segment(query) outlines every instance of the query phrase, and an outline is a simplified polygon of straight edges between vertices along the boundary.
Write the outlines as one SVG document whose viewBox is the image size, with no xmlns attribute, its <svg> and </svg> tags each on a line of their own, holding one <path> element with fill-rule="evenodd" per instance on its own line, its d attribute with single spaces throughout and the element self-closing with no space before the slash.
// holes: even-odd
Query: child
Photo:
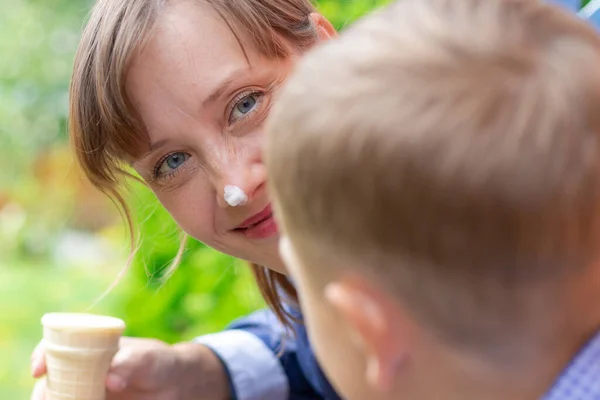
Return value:
<svg viewBox="0 0 600 400">
<path fill-rule="evenodd" d="M 532 0 L 401 0 L 387 9 L 363 20 L 336 40 L 321 46 L 301 61 L 270 114 L 267 162 L 275 208 L 282 230 L 281 253 L 298 288 L 311 340 L 322 367 L 346 399 L 473 400 L 567 399 L 574 400 L 600 399 L 600 89 L 600 40 L 592 27 L 557 8 Z"/>
</svg>

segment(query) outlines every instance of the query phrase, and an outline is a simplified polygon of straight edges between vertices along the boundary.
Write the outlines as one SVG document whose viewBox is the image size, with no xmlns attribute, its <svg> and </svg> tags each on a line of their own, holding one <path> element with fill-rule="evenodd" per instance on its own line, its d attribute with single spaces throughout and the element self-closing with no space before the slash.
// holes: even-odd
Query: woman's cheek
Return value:
<svg viewBox="0 0 600 400">
<path fill-rule="evenodd" d="M 213 234 L 214 228 L 213 202 L 209 200 L 207 194 L 198 193 L 194 190 L 192 185 L 185 185 L 174 190 L 154 192 L 162 205 L 169 213 L 173 218 L 179 227 L 189 235 L 200 241 L 204 242 L 208 241 Z"/>
</svg>

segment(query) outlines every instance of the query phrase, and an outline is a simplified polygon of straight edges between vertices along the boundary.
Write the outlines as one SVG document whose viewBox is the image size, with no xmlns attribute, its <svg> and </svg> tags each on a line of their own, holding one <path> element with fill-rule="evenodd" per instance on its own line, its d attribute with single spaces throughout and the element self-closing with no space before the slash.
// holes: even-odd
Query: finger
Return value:
<svg viewBox="0 0 600 400">
<path fill-rule="evenodd" d="M 34 378 L 38 378 L 42 376 L 46 373 L 45 353 L 42 341 L 36 347 L 33 352 L 31 358 L 31 373 Z"/>
<path fill-rule="evenodd" d="M 45 379 L 42 379 L 35 384 L 30 400 L 45 400 L 45 387 L 46 387 L 45 383 Z"/>
<path fill-rule="evenodd" d="M 116 354 L 112 361 L 110 370 L 106 380 L 106 386 L 109 391 L 114 392 L 121 392 L 127 387 L 135 370 L 139 363 L 136 361 L 140 358 L 134 353 L 130 347 L 123 347 Z"/>
<path fill-rule="evenodd" d="M 117 373 L 109 373 L 106 379 L 106 388 L 111 392 L 118 393 L 123 391 L 127 387 L 128 383 L 125 377 Z"/>
</svg>

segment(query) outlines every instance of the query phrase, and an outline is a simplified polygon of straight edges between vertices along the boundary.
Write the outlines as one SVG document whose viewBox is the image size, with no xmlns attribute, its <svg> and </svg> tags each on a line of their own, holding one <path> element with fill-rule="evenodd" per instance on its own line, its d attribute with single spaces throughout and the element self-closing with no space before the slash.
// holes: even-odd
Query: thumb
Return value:
<svg viewBox="0 0 600 400">
<path fill-rule="evenodd" d="M 36 347 L 32 354 L 31 359 L 31 373 L 34 378 L 38 378 L 42 376 L 46 373 L 45 354 L 42 342 L 40 342 Z"/>
</svg>

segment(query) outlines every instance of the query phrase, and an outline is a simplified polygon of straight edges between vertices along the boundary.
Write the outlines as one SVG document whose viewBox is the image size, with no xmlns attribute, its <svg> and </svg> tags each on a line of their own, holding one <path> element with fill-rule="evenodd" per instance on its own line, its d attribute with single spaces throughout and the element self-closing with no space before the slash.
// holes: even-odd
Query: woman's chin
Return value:
<svg viewBox="0 0 600 400">
<path fill-rule="evenodd" d="M 283 274 L 287 276 L 287 271 L 279 253 L 279 238 L 278 236 L 266 242 L 259 243 L 253 248 L 251 253 L 241 258 L 253 264 L 259 265 Z"/>
<path fill-rule="evenodd" d="M 206 241 L 198 240 L 223 253 L 242 260 L 265 267 L 280 273 L 287 274 L 284 264 L 280 257 L 279 250 L 279 240 L 280 236 L 279 232 L 259 238 L 250 238 L 241 231 L 236 229 L 220 236 L 218 241 Z"/>
</svg>

